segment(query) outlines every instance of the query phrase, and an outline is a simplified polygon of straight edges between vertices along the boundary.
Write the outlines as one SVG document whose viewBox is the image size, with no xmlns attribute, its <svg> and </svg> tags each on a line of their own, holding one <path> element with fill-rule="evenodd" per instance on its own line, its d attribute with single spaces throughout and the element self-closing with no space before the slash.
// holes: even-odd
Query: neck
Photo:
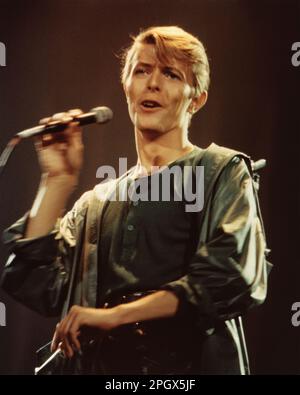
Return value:
<svg viewBox="0 0 300 395">
<path fill-rule="evenodd" d="M 187 137 L 187 133 L 179 133 L 181 134 L 171 132 L 163 134 L 158 133 L 154 131 L 143 131 L 135 130 L 135 137 L 138 160 L 137 163 L 137 168 L 142 169 L 147 172 L 147 174 L 151 173 L 151 167 L 158 167 L 165 166 L 188 153 L 192 151 L 194 147 Z"/>
</svg>

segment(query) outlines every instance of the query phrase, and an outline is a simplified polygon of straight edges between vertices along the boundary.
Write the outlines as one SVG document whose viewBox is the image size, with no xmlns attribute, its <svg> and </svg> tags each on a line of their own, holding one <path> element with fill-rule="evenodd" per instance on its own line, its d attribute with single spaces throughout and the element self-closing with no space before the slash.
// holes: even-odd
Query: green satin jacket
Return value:
<svg viewBox="0 0 300 395">
<path fill-rule="evenodd" d="M 257 210 L 251 174 L 249 157 L 239 152 L 212 144 L 200 154 L 193 165 L 203 165 L 205 170 L 204 207 L 201 212 L 196 213 L 198 226 L 198 245 L 192 260 L 185 275 L 180 278 L 175 278 L 167 284 L 160 284 L 159 289 L 169 289 L 176 293 L 179 299 L 178 319 L 184 320 L 185 314 L 191 314 L 189 325 L 194 325 L 203 339 L 199 350 L 198 367 L 198 374 L 249 374 L 249 366 L 242 325 L 241 317 L 250 307 L 260 304 L 265 300 L 267 287 L 267 262 L 265 256 L 266 244 L 261 222 Z M 4 232 L 4 242 L 11 248 L 11 254 L 5 266 L 2 278 L 2 287 L 18 301 L 41 314 L 48 316 L 57 316 L 67 312 L 69 307 L 74 304 L 96 307 L 97 279 L 102 275 L 99 267 L 98 240 L 101 224 L 101 216 L 109 195 L 118 181 L 112 180 L 106 183 L 97 185 L 93 190 L 86 192 L 63 218 L 58 220 L 55 229 L 47 235 L 36 239 L 23 239 L 28 213 Z M 70 289 L 71 276 L 73 285 Z"/>
</svg>

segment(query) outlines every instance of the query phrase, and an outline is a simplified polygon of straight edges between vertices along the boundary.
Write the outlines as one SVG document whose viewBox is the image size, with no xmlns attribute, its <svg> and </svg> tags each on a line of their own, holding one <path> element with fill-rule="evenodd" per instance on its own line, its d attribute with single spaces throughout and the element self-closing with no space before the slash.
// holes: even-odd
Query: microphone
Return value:
<svg viewBox="0 0 300 395">
<path fill-rule="evenodd" d="M 23 139 L 45 134 L 61 132 L 67 128 L 70 122 L 77 122 L 82 126 L 94 123 L 104 124 L 111 120 L 113 116 L 113 113 L 111 109 L 103 106 L 104 107 L 98 107 L 91 109 L 89 113 L 84 113 L 73 118 L 70 117 L 70 121 L 69 122 L 55 121 L 52 122 L 47 125 L 42 125 L 38 126 L 28 129 L 21 131 L 14 136 Z"/>
</svg>

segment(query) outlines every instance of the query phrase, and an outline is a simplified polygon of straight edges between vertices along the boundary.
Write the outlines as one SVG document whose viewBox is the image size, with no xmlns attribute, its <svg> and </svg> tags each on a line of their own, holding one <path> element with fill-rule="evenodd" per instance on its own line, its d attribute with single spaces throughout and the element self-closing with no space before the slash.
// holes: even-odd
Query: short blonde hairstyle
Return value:
<svg viewBox="0 0 300 395">
<path fill-rule="evenodd" d="M 151 27 L 143 31 L 137 37 L 132 37 L 133 41 L 131 46 L 124 51 L 122 58 L 122 64 L 121 79 L 124 86 L 131 72 L 132 66 L 132 61 L 138 44 L 151 44 L 155 46 L 156 50 L 156 54 L 160 62 L 167 64 L 169 59 L 175 59 L 184 63 L 191 67 L 193 78 L 193 85 L 195 89 L 195 96 L 199 96 L 203 91 L 208 90 L 210 81 L 210 71 L 208 59 L 204 46 L 197 38 L 179 27 L 175 26 L 163 26 L 159 27 Z"/>
</svg>

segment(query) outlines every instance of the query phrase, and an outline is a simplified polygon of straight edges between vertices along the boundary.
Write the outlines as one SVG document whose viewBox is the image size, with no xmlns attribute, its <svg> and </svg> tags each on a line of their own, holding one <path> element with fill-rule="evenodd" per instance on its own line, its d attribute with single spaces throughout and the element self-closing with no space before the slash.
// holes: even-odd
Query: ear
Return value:
<svg viewBox="0 0 300 395">
<path fill-rule="evenodd" d="M 198 96 L 193 97 L 188 111 L 192 114 L 193 114 L 200 110 L 206 103 L 208 96 L 208 92 L 205 90 Z"/>
</svg>

